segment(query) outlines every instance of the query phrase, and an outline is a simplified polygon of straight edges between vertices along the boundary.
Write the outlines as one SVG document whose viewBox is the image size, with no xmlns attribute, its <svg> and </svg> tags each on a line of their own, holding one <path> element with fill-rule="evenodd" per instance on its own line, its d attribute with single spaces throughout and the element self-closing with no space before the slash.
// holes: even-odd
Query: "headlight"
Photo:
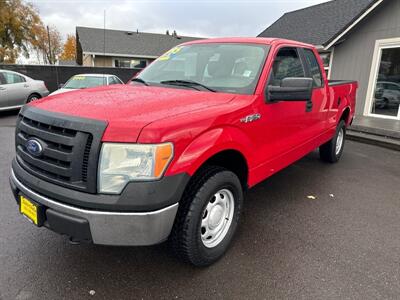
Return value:
<svg viewBox="0 0 400 300">
<path fill-rule="evenodd" d="M 168 165 L 172 159 L 173 155 L 173 145 L 170 143 L 159 144 L 155 145 L 137 144 L 111 143 L 103 143 L 100 156 L 98 182 L 98 189 L 100 193 L 118 194 L 122 192 L 128 182 L 133 181 L 146 181 L 161 178 Z"/>
</svg>

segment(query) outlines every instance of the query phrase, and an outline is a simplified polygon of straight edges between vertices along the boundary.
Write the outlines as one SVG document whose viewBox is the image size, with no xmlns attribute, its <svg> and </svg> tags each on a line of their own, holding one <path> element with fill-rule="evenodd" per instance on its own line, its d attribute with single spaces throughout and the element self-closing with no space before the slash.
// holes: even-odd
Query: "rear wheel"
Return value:
<svg viewBox="0 0 400 300">
<path fill-rule="evenodd" d="M 382 101 L 378 106 L 379 109 L 385 109 L 389 107 L 389 100 L 386 98 L 384 98 L 380 101 Z"/>
<path fill-rule="evenodd" d="M 36 94 L 31 94 L 28 98 L 26 102 L 27 103 L 29 103 L 37 100 L 41 98 L 40 95 Z"/>
<path fill-rule="evenodd" d="M 328 162 L 333 163 L 337 162 L 340 158 L 343 152 L 346 134 L 346 128 L 344 120 L 341 120 L 338 125 L 337 127 L 335 136 L 329 141 L 326 143 L 320 146 L 319 150 L 321 159 Z"/>
<path fill-rule="evenodd" d="M 206 266 L 211 264 L 221 258 L 228 248 L 232 240 L 238 224 L 243 200 L 243 195 L 241 183 L 237 176 L 232 172 L 224 168 L 212 166 L 205 167 L 192 179 L 183 196 L 169 241 L 176 255 L 182 260 L 197 266 Z"/>
</svg>

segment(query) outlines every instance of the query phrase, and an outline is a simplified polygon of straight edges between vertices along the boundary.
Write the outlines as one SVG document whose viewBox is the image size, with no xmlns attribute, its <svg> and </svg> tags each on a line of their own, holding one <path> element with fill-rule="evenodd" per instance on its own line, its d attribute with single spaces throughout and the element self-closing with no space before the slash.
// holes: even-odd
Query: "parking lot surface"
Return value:
<svg viewBox="0 0 400 300">
<path fill-rule="evenodd" d="M 320 161 L 316 151 L 247 192 L 244 210 L 235 241 L 223 259 L 209 268 L 200 269 L 179 263 L 167 250 L 165 245 L 150 247 L 107 247 L 84 244 L 76 246 L 69 244 L 65 238 L 43 228 L 36 228 L 21 216 L 9 189 L 8 182 L 10 162 L 14 154 L 14 133 L 15 113 L 0 113 L 0 190 L 0 299 L 180 299 L 198 298 L 249 299 L 326 299 L 349 298 L 355 299 L 398 298 L 400 291 L 400 152 L 348 141 L 342 159 L 338 164 L 330 165 Z"/>
</svg>

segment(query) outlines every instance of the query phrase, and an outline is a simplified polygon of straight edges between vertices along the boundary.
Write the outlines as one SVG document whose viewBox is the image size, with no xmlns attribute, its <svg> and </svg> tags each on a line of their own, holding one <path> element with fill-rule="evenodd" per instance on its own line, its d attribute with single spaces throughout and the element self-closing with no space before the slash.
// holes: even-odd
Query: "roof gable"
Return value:
<svg viewBox="0 0 400 300">
<path fill-rule="evenodd" d="M 335 0 L 287 13 L 265 30 L 258 37 L 278 37 L 296 40 L 311 44 L 324 46 L 333 40 L 345 30 L 379 0 Z"/>
<path fill-rule="evenodd" d="M 177 45 L 186 42 L 199 39 L 201 38 L 183 36 L 178 38 L 171 35 L 140 32 L 134 32 L 118 30 L 82 27 L 76 27 L 77 36 L 81 45 L 83 52 L 90 53 L 104 53 L 119 56 L 125 55 L 130 56 L 157 57 Z"/>
</svg>

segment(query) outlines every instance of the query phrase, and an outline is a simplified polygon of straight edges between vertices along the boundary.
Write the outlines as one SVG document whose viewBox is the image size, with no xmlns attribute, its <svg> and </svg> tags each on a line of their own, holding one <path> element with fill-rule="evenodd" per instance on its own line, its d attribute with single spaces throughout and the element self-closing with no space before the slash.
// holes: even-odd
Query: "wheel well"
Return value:
<svg viewBox="0 0 400 300">
<path fill-rule="evenodd" d="M 238 151 L 234 150 L 226 150 L 216 154 L 208 159 L 203 165 L 211 165 L 223 167 L 231 171 L 237 175 L 241 183 L 244 190 L 248 189 L 248 168 L 246 160 L 242 154 Z"/>
<path fill-rule="evenodd" d="M 342 114 L 340 120 L 344 120 L 346 124 L 347 125 L 348 125 L 350 120 L 349 119 L 350 113 L 350 109 L 348 108 L 346 108 Z"/>
<path fill-rule="evenodd" d="M 27 98 L 28 100 L 31 96 L 35 95 L 39 97 L 37 98 L 41 98 L 41 95 L 39 93 L 35 92 L 34 92 L 30 94 L 29 94 L 28 98 Z"/>
</svg>

